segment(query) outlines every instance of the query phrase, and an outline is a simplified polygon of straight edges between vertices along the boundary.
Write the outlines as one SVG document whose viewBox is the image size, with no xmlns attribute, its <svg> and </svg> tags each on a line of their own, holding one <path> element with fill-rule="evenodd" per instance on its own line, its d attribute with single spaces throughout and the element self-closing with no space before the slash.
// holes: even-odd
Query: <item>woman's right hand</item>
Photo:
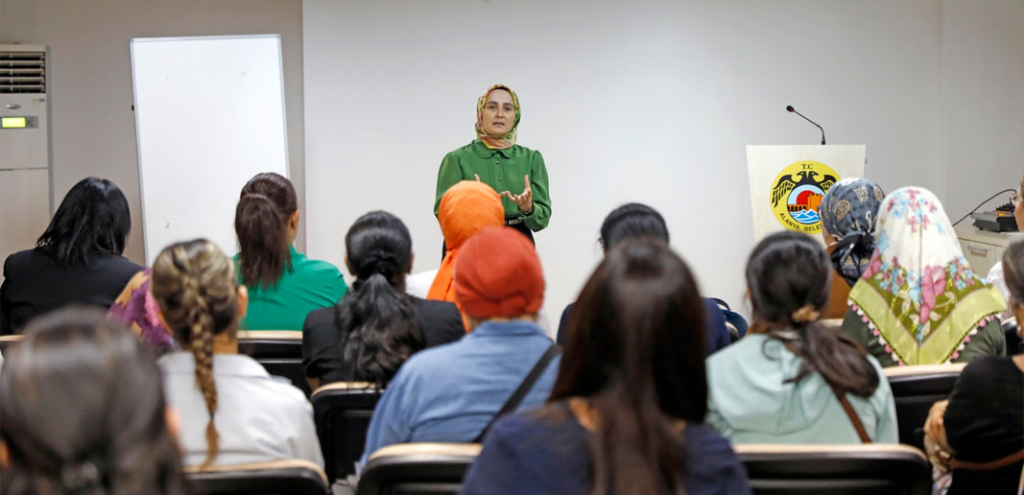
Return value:
<svg viewBox="0 0 1024 495">
<path fill-rule="evenodd" d="M 948 405 L 948 400 L 939 401 L 932 405 L 924 426 L 925 436 L 925 449 L 930 461 L 937 467 L 945 471 L 949 471 L 949 461 L 954 453 L 953 449 L 949 446 L 945 431 L 943 418 Z"/>
</svg>

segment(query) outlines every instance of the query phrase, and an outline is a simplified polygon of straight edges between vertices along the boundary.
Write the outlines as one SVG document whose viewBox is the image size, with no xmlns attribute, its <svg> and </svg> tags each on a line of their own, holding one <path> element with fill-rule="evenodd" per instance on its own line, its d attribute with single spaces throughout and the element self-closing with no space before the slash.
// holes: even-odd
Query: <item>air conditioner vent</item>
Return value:
<svg viewBox="0 0 1024 495">
<path fill-rule="evenodd" d="M 46 93 L 46 52 L 28 52 L 0 51 L 0 93 Z"/>
</svg>

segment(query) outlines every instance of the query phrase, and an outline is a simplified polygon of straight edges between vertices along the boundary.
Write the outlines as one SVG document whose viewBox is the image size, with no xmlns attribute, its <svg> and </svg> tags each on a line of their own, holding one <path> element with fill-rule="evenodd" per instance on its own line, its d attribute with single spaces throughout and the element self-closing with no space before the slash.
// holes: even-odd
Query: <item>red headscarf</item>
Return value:
<svg viewBox="0 0 1024 495">
<path fill-rule="evenodd" d="M 471 238 L 462 248 L 455 276 L 455 293 L 464 314 L 476 318 L 492 318 L 499 317 L 510 318 L 537 313 L 542 306 L 545 286 L 541 265 L 533 244 L 521 233 L 511 228 L 495 228 L 487 227 Z"/>
</svg>

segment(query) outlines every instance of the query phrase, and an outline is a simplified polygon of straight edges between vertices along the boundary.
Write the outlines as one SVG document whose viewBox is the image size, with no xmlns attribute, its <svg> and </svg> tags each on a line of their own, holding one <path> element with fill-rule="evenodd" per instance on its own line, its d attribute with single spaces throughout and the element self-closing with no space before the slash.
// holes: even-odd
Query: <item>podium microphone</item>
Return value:
<svg viewBox="0 0 1024 495">
<path fill-rule="evenodd" d="M 820 129 L 822 134 L 821 144 L 824 145 L 826 144 L 825 134 L 822 127 L 799 112 L 795 110 L 795 109 L 792 105 L 788 105 L 785 109 L 789 112 L 795 113 L 801 117 L 814 125 Z"/>
</svg>

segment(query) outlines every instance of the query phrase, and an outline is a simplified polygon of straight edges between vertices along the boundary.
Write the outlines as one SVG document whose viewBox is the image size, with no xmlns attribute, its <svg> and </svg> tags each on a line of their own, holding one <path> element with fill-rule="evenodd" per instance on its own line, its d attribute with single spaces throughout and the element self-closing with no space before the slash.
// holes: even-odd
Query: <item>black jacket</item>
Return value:
<svg viewBox="0 0 1024 495">
<path fill-rule="evenodd" d="M 20 333 L 25 324 L 35 317 L 67 305 L 86 305 L 109 309 L 132 277 L 144 268 L 121 256 L 106 254 L 93 255 L 88 265 L 59 266 L 53 257 L 35 249 L 14 253 L 7 258 L 3 267 L 4 280 L 0 288 L 0 335 Z"/>
</svg>

